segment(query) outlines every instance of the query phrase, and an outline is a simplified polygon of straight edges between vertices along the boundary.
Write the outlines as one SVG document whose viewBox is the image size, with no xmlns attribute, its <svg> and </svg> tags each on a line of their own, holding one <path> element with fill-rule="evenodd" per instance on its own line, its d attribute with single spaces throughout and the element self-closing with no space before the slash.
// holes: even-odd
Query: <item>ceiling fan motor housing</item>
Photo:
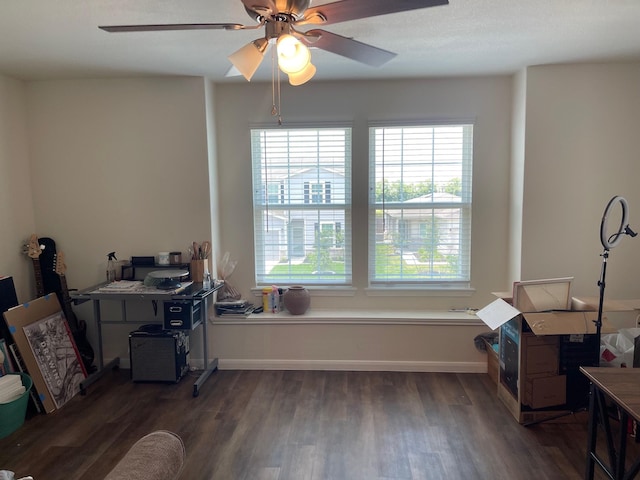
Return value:
<svg viewBox="0 0 640 480">
<path fill-rule="evenodd" d="M 277 19 L 279 20 L 268 22 L 265 27 L 265 38 L 269 40 L 272 39 L 276 39 L 285 34 L 291 34 L 291 24 L 287 21 Z"/>
<path fill-rule="evenodd" d="M 298 19 L 303 17 L 304 13 L 310 5 L 311 0 L 256 0 L 252 2 L 250 1 L 244 0 L 245 9 L 251 17 L 259 21 L 268 15 L 275 16 L 282 14 Z M 272 9 L 275 4 L 275 11 Z"/>
</svg>

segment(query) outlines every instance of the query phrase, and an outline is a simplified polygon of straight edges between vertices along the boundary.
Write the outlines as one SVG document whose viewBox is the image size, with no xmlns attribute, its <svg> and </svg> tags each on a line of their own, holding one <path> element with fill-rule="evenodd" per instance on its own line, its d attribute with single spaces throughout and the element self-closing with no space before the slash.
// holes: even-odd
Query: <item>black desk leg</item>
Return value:
<svg viewBox="0 0 640 480">
<path fill-rule="evenodd" d="M 627 412 L 619 408 L 620 424 L 619 443 L 617 463 L 615 467 L 615 474 L 616 478 L 624 478 L 625 465 L 626 457 L 626 452 L 628 428 L 628 423 L 629 417 Z"/>
<path fill-rule="evenodd" d="M 634 478 L 640 469 L 640 460 L 636 461 L 625 476 L 625 469 L 629 414 L 622 409 L 618 408 L 619 431 L 618 438 L 614 439 L 605 394 L 592 383 L 590 387 L 588 434 L 587 447 L 587 462 L 585 472 L 585 479 L 590 480 L 594 478 L 596 463 L 610 479 L 627 479 Z M 608 465 L 596 454 L 597 435 L 599 426 L 603 427 L 608 457 Z"/>
<path fill-rule="evenodd" d="M 592 382 L 590 386 L 589 407 L 588 434 L 587 441 L 587 461 L 585 473 L 585 480 L 593 480 L 595 471 L 595 457 L 597 434 L 597 427 L 598 423 L 596 403 L 596 388 Z"/>
</svg>

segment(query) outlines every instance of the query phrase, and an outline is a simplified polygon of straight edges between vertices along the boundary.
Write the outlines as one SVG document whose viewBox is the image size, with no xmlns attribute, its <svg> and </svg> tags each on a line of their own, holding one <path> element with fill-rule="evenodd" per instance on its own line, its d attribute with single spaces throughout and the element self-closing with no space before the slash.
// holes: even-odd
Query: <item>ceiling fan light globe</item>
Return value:
<svg viewBox="0 0 640 480">
<path fill-rule="evenodd" d="M 280 36 L 277 41 L 278 65 L 283 72 L 289 74 L 303 71 L 310 63 L 310 53 L 309 49 L 292 35 L 285 34 Z"/>
<path fill-rule="evenodd" d="M 286 33 L 282 33 L 277 39 L 277 48 L 279 56 L 292 57 L 297 53 L 298 45 L 301 43 L 295 37 Z"/>
<path fill-rule="evenodd" d="M 316 68 L 313 64 L 309 63 L 306 68 L 299 72 L 292 73 L 288 73 L 289 83 L 294 86 L 298 86 L 303 84 L 307 82 L 314 76 L 316 72 Z"/>
<path fill-rule="evenodd" d="M 259 39 L 244 46 L 232 54 L 228 56 L 229 60 L 238 71 L 249 81 L 250 81 L 255 72 L 263 60 L 264 54 L 268 45 L 268 41 L 265 39 Z"/>
</svg>

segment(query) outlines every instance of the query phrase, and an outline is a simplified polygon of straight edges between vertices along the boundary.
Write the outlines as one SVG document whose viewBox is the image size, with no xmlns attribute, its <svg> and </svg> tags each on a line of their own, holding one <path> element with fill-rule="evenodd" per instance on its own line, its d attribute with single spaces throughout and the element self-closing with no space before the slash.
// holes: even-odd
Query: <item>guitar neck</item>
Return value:
<svg viewBox="0 0 640 480">
<path fill-rule="evenodd" d="M 69 309 L 70 311 L 71 305 L 71 300 L 68 289 L 65 275 L 59 275 L 61 286 L 61 291 L 63 299 L 65 309 Z"/>
<path fill-rule="evenodd" d="M 36 291 L 37 297 L 41 297 L 45 295 L 44 288 L 41 266 L 40 263 L 39 258 L 32 258 L 34 269 L 34 274 L 36 286 Z"/>
<path fill-rule="evenodd" d="M 59 274 L 60 281 L 61 287 L 61 291 L 63 303 L 62 308 L 72 333 L 76 334 L 80 328 L 78 320 L 73 310 L 72 305 L 72 301 L 70 297 L 67 285 L 66 278 L 65 274 Z"/>
</svg>

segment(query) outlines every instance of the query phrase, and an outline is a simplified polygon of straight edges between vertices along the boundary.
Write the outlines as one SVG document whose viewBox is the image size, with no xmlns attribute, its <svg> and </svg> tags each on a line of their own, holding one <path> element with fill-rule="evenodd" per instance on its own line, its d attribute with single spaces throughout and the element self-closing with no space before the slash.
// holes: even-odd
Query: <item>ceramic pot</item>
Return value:
<svg viewBox="0 0 640 480">
<path fill-rule="evenodd" d="M 293 315 L 301 315 L 305 313 L 310 304 L 310 295 L 307 289 L 302 286 L 290 286 L 284 294 L 283 297 L 284 304 L 287 310 Z"/>
</svg>

